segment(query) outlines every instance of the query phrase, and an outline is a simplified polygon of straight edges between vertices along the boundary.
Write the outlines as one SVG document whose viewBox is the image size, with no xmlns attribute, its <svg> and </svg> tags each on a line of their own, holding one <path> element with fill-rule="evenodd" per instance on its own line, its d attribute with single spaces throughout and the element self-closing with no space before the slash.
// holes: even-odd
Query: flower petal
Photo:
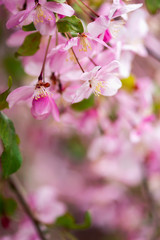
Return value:
<svg viewBox="0 0 160 240">
<path fill-rule="evenodd" d="M 28 10 L 26 10 L 18 12 L 16 15 L 12 15 L 9 19 L 6 24 L 7 29 L 13 28 L 14 27 L 18 25 L 26 19 L 32 11 L 32 9 Z"/>
<path fill-rule="evenodd" d="M 97 79 L 98 77 L 101 78 L 105 78 L 105 75 L 108 75 L 108 73 L 117 73 L 119 69 L 119 62 L 115 60 L 111 62 L 107 65 L 103 67 L 99 70 L 97 74 Z"/>
<path fill-rule="evenodd" d="M 129 5 L 125 5 L 120 8 L 116 10 L 112 17 L 113 18 L 115 18 L 127 13 L 128 13 L 137 9 L 143 6 L 143 4 L 127 4 Z"/>
<path fill-rule="evenodd" d="M 108 80 L 106 80 L 105 85 L 105 87 L 101 89 L 101 94 L 105 96 L 112 96 L 116 94 L 118 90 L 122 85 L 121 81 L 116 77 L 112 75 L 113 76 L 109 76 Z"/>
<path fill-rule="evenodd" d="M 97 66 L 93 68 L 90 72 L 86 72 L 81 75 L 80 80 L 86 81 L 87 80 L 91 80 L 95 75 L 96 77 L 97 72 L 101 67 L 102 66 Z"/>
<path fill-rule="evenodd" d="M 72 7 L 67 4 L 54 2 L 47 2 L 44 6 L 45 8 L 55 13 L 56 13 L 67 16 L 72 16 L 74 13 L 74 11 Z"/>
<path fill-rule="evenodd" d="M 53 35 L 55 32 L 55 24 L 56 20 L 54 14 L 50 11 L 49 11 L 40 5 L 40 6 L 37 7 L 35 11 L 36 11 L 33 18 L 33 21 L 36 28 L 42 35 Z"/>
<path fill-rule="evenodd" d="M 16 89 L 9 94 L 7 98 L 7 101 L 9 104 L 10 109 L 12 106 L 18 102 L 23 101 L 25 101 L 32 97 L 32 96 L 34 92 L 34 86 L 22 86 L 24 87 L 20 87 Z"/>
<path fill-rule="evenodd" d="M 89 87 L 89 83 L 87 80 L 86 82 L 81 85 L 81 86 L 76 92 L 75 96 L 73 100 L 73 103 L 79 102 L 83 100 L 85 98 L 89 98 L 89 96 L 90 96 L 92 92 L 92 88 Z"/>
<path fill-rule="evenodd" d="M 104 33 L 107 28 L 108 28 L 109 24 L 109 20 L 104 16 L 102 16 L 98 17 L 94 22 L 89 23 L 87 27 L 88 31 L 92 36 L 97 37 L 101 34 Z"/>
<path fill-rule="evenodd" d="M 47 118 L 50 114 L 51 110 L 51 108 L 49 96 L 44 96 L 46 97 L 33 98 L 31 112 L 34 118 L 39 119 L 37 120 L 42 120 Z"/>
<path fill-rule="evenodd" d="M 61 120 L 59 118 L 59 111 L 57 106 L 53 98 L 51 97 L 50 99 L 51 111 L 53 118 L 57 121 Z"/>
</svg>

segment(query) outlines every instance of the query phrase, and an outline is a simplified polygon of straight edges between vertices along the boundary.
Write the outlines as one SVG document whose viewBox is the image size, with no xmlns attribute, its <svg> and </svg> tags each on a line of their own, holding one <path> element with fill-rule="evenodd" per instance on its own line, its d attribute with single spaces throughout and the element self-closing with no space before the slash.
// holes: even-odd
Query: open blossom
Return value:
<svg viewBox="0 0 160 240">
<path fill-rule="evenodd" d="M 117 76 L 116 77 L 116 73 L 118 73 L 118 67 L 119 65 L 117 61 L 112 61 L 112 62 L 105 66 L 101 68 L 101 66 L 97 66 L 94 68 L 89 72 L 87 72 L 83 73 L 80 79 L 81 80 L 85 81 L 77 91 L 73 100 L 73 102 L 78 102 L 84 99 L 84 98 L 88 98 L 93 92 L 96 96 L 102 95 L 107 96 L 112 96 L 116 94 L 118 89 L 122 86 L 121 82 Z"/>
<path fill-rule="evenodd" d="M 33 6 L 28 9 L 21 11 L 16 14 L 11 16 L 6 25 L 8 29 L 12 28 L 20 24 L 21 23 L 25 25 L 30 23 L 33 21 L 36 29 L 43 35 L 50 35 L 54 33 L 55 31 L 55 24 L 56 20 L 54 14 L 55 13 L 56 13 L 67 16 L 72 16 L 74 12 L 74 10 L 69 5 L 62 3 L 53 2 L 49 2 L 43 3 L 44 1 L 40 0 L 42 1 L 37 1 L 37 3 Z"/>
<path fill-rule="evenodd" d="M 41 120 L 48 118 L 48 117 L 51 113 L 53 117 L 56 121 L 59 121 L 59 112 L 56 104 L 51 93 L 46 87 L 44 83 L 43 85 L 37 84 L 35 89 L 35 86 L 24 86 L 16 89 L 9 94 L 7 98 L 8 103 L 10 108 L 15 104 L 18 102 L 23 101 L 27 101 L 32 100 L 32 103 L 31 112 L 34 118 Z"/>
<path fill-rule="evenodd" d="M 101 16 L 97 18 L 94 22 L 88 24 L 88 31 L 91 35 L 95 37 L 102 36 L 103 40 L 107 42 L 113 37 L 116 38 L 119 33 L 121 28 L 124 24 L 124 20 L 122 19 L 117 19 L 119 20 L 115 19 L 122 16 L 122 15 L 137 9 L 141 7 L 143 5 L 141 4 L 131 4 L 125 5 L 122 1 L 118 0 L 114 0 L 109 12 L 110 13 L 106 16 L 101 15 Z"/>
</svg>

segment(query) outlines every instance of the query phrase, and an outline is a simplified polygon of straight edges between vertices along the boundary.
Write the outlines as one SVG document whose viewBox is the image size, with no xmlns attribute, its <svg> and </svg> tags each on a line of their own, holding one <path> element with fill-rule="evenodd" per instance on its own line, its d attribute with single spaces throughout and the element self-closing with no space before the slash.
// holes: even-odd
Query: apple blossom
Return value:
<svg viewBox="0 0 160 240">
<path fill-rule="evenodd" d="M 47 89 L 48 86 L 46 82 L 46 84 L 41 83 L 37 83 L 36 87 L 34 86 L 25 86 L 15 89 L 13 92 L 8 95 L 7 100 L 9 102 L 9 106 L 11 107 L 15 104 L 21 101 L 33 100 L 32 101 L 32 103 L 31 112 L 34 118 L 41 120 L 46 118 L 51 114 L 56 121 L 59 121 L 59 112 L 51 92 L 48 90 Z"/>
<path fill-rule="evenodd" d="M 28 24 L 32 22 L 33 21 L 36 28 L 42 35 L 50 35 L 55 33 L 55 24 L 56 20 L 54 15 L 53 12 L 55 13 L 59 13 L 68 16 L 72 16 L 74 12 L 74 10 L 69 6 L 67 4 L 52 2 L 36 1 L 34 6 L 33 7 L 19 12 L 15 15 L 11 16 L 6 25 L 8 29 L 24 23 L 24 21 L 28 21 Z"/>
<path fill-rule="evenodd" d="M 118 62 L 116 61 L 112 61 L 112 62 L 104 67 L 97 66 L 90 71 L 91 72 L 86 72 L 81 75 L 80 80 L 86 81 L 82 84 L 82 85 L 77 91 L 73 100 L 73 102 L 78 102 L 82 100 L 83 98 L 87 98 L 93 93 L 97 96 L 101 95 L 108 96 L 112 96 L 116 94 L 118 90 L 122 85 L 121 82 L 115 74 L 116 71 L 117 73 L 118 67 Z"/>
</svg>

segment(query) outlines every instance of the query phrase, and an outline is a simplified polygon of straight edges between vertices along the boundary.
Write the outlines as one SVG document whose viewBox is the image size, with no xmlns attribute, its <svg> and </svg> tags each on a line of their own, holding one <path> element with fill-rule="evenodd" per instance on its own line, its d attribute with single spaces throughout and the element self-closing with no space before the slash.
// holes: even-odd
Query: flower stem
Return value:
<svg viewBox="0 0 160 240">
<path fill-rule="evenodd" d="M 92 62 L 94 66 L 98 66 L 94 61 L 92 58 L 88 57 L 90 61 L 91 62 Z"/>
<path fill-rule="evenodd" d="M 18 187 L 18 181 L 12 180 L 14 179 L 10 177 L 8 180 L 9 185 L 15 194 L 17 198 L 19 201 L 19 202 L 23 208 L 26 214 L 27 214 L 31 221 L 34 226 L 35 229 L 38 235 L 41 240 L 46 240 L 46 239 L 40 227 L 40 223 L 35 219 L 27 203 L 20 190 L 20 187 Z"/>
<path fill-rule="evenodd" d="M 71 50 L 75 59 L 78 64 L 80 68 L 83 73 L 85 72 L 78 59 L 72 47 L 71 46 Z M 65 34 L 67 39 L 69 40 L 71 36 L 69 36 L 66 32 Z"/>
<path fill-rule="evenodd" d="M 51 40 L 52 36 L 49 36 L 48 43 L 46 49 L 44 58 L 42 67 L 41 72 L 38 78 L 38 81 L 42 81 L 42 79 L 44 83 L 45 82 L 44 77 L 44 73 L 46 60 L 48 52 L 49 47 Z"/>
<path fill-rule="evenodd" d="M 92 15 L 87 12 L 84 7 L 81 6 L 77 0 L 74 0 L 74 1 L 83 11 L 87 16 L 89 16 L 90 19 L 94 21 L 95 19 Z"/>
<path fill-rule="evenodd" d="M 99 15 L 91 8 L 84 2 L 82 0 L 78 0 L 84 5 L 85 5 L 85 7 L 89 9 L 96 17 L 99 17 Z"/>
<path fill-rule="evenodd" d="M 149 48 L 146 46 L 146 49 L 149 55 L 155 59 L 160 62 L 160 55 L 159 55 L 155 52 L 154 52 Z"/>
</svg>

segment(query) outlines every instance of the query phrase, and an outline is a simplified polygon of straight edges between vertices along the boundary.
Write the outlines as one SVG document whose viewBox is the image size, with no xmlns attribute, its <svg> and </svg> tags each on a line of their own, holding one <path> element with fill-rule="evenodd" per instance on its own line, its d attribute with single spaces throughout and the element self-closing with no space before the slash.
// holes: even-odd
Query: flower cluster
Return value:
<svg viewBox="0 0 160 240">
<path fill-rule="evenodd" d="M 23 31 L 25 26 L 34 25 L 34 32 L 38 31 L 41 35 L 39 50 L 35 54 L 30 57 L 25 57 L 22 53 L 22 59 L 26 72 L 31 75 L 37 75 L 37 79 L 29 86 L 20 87 L 12 92 L 7 99 L 10 107 L 20 101 L 32 100 L 31 107 L 32 116 L 38 119 L 45 119 L 52 113 L 55 120 L 59 122 L 59 113 L 58 108 L 55 102 L 60 98 L 72 104 L 89 98 L 92 93 L 96 96 L 102 95 L 107 96 L 114 96 L 121 87 L 120 74 L 120 57 L 118 44 L 121 42 L 121 50 L 127 45 L 122 42 L 118 35 L 122 37 L 126 22 L 125 17 L 129 12 L 140 8 L 143 4 L 125 4 L 121 1 L 115 1 L 109 6 L 107 15 L 100 14 L 95 16 L 95 20 L 89 23 L 84 28 L 82 25 L 83 32 L 76 30 L 77 34 L 72 37 L 72 31 L 69 31 L 64 20 L 69 21 L 68 24 L 73 24 L 77 27 L 76 23 L 77 17 L 74 23 L 74 10 L 69 4 L 42 0 L 38 1 L 23 1 L 18 1 L 17 9 L 12 9 L 10 17 L 6 25 L 8 29 L 17 27 L 17 31 L 10 36 L 9 44 L 18 45 L 16 41 L 17 37 L 22 42 L 31 33 Z M 9 9 L 10 4 L 7 0 L 4 4 Z M 63 37 L 58 31 L 65 32 Z M 62 31 L 58 26 L 62 23 Z M 101 55 L 101 59 L 96 58 Z M 80 19 L 78 24 L 81 25 Z M 116 31 L 119 34 L 116 36 Z M 68 19 L 64 17 L 67 15 Z M 34 39 L 32 39 L 31 44 Z"/>
<path fill-rule="evenodd" d="M 160 31 L 155 28 L 155 20 L 148 14 L 142 3 L 118 0 L 109 1 L 59 0 L 2 0 L 1 2 L 9 12 L 6 28 L 13 30 L 7 40 L 7 45 L 16 49 L 15 55 L 21 61 L 26 75 L 22 85 L 7 93 L 6 99 L 9 110 L 4 111 L 13 119 L 21 139 L 21 147 L 25 163 L 20 178 L 24 180 L 27 191 L 26 201 L 33 214 L 33 219 L 19 212 L 19 228 L 15 227 L 17 219 L 4 214 L 0 215 L 2 236 L 0 240 L 43 240 L 33 224 L 40 224 L 40 231 L 44 232 L 46 239 L 69 239 L 73 238 L 67 230 L 71 227 L 65 218 L 58 222 L 60 216 L 67 216 L 69 210 L 78 217 L 87 211 L 91 213 L 93 228 L 87 234 L 87 238 L 78 238 L 85 240 L 94 237 L 94 231 L 99 233 L 98 240 L 105 239 L 144 240 L 159 239 L 159 227 L 157 223 L 160 216 L 159 211 L 160 193 L 160 162 L 159 158 L 160 136 L 160 127 L 159 118 L 160 114 L 159 81 L 160 72 L 158 62 L 150 58 L 151 54 L 157 57 L 156 51 L 160 50 L 160 45 L 152 33 Z M 59 228 L 54 231 L 55 224 L 62 224 L 62 236 L 59 236 Z M 75 221 L 71 230 L 79 230 L 84 225 L 76 227 Z M 0 143 L 0 153 L 6 147 Z M 69 216 L 71 224 L 73 219 Z"/>
</svg>

